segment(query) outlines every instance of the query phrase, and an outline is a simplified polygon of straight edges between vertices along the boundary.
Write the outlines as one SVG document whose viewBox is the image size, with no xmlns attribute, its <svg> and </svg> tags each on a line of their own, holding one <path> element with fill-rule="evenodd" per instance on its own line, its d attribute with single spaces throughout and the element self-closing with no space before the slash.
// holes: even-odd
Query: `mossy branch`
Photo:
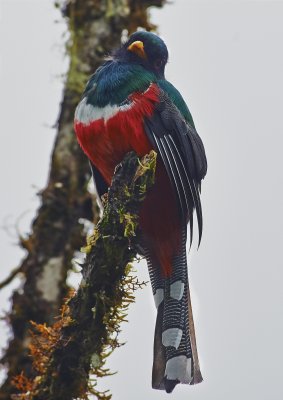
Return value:
<svg viewBox="0 0 283 400">
<path fill-rule="evenodd" d="M 112 183 L 104 202 L 104 213 L 85 249 L 87 253 L 85 262 L 82 266 L 82 280 L 78 291 L 67 299 L 62 311 L 61 317 L 53 327 L 49 328 L 44 325 L 34 325 L 39 334 L 34 334 L 33 341 L 31 348 L 34 359 L 34 366 L 37 371 L 37 377 L 32 381 L 27 381 L 22 375 L 16 378 L 18 389 L 22 388 L 26 393 L 15 395 L 13 399 L 46 400 L 57 400 L 86 399 L 88 394 L 92 393 L 99 399 L 111 399 L 111 394 L 97 391 L 95 385 L 90 386 L 89 373 L 97 377 L 108 375 L 109 371 L 104 366 L 106 358 L 119 345 L 118 336 L 120 329 L 120 323 L 125 320 L 128 306 L 134 301 L 134 290 L 141 285 L 137 280 L 130 275 L 130 263 L 138 253 L 138 219 L 139 209 L 148 189 L 153 186 L 156 162 L 156 153 L 152 151 L 140 160 L 134 153 L 128 153 L 123 161 L 116 169 Z"/>
</svg>

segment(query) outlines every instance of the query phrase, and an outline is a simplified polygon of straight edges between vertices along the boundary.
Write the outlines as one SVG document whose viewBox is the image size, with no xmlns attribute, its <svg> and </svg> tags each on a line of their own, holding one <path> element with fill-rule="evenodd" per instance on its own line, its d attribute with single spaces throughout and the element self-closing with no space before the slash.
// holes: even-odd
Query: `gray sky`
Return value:
<svg viewBox="0 0 283 400">
<path fill-rule="evenodd" d="M 200 359 L 205 382 L 194 387 L 178 386 L 170 397 L 175 400 L 236 400 L 240 398 L 252 400 L 281 400 L 283 396 L 282 378 L 283 296 L 282 228 L 283 220 L 282 212 L 283 196 L 281 166 L 282 151 L 283 57 L 282 49 L 283 29 L 283 1 L 200 1 L 176 0 L 173 4 L 152 12 L 153 21 L 159 25 L 159 31 L 169 47 L 170 61 L 167 70 L 167 77 L 182 93 L 189 105 L 199 132 L 206 146 L 209 168 L 202 195 L 205 221 L 203 241 L 199 251 L 193 251 L 190 260 L 190 276 L 193 288 L 193 302 Z M 61 80 L 55 76 L 65 71 L 67 63 L 63 56 L 63 38 L 64 24 L 54 24 L 54 19 L 60 18 L 50 1 L 1 1 L 0 27 L 1 65 L 1 98 L 2 122 L 1 131 L 2 145 L 0 149 L 2 193 L 1 197 L 0 224 L 13 227 L 14 222 L 24 211 L 29 213 L 18 221 L 20 232 L 27 232 L 30 220 L 37 205 L 36 191 L 45 185 L 50 154 L 55 132 L 49 128 L 56 120 L 62 88 Z M 130 310 L 130 323 L 124 326 L 123 337 L 128 343 L 112 355 L 109 366 L 120 372 L 103 383 L 114 392 L 113 399 L 162 399 L 168 396 L 164 392 L 154 391 L 150 388 L 153 337 L 155 314 L 151 292 L 150 287 L 138 293 L 137 302 Z M 1 256 L 0 279 L 6 276 L 10 268 L 16 266 L 23 254 L 15 245 L 17 239 L 0 230 Z M 7 307 L 10 288 L 0 293 L 2 310 Z M 138 266 L 140 278 L 148 280 L 145 264 Z"/>
</svg>

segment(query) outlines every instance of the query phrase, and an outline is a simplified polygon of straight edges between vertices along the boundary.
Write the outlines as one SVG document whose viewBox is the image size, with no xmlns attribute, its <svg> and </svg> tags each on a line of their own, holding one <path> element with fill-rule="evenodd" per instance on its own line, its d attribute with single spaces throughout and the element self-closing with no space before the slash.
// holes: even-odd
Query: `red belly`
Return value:
<svg viewBox="0 0 283 400">
<path fill-rule="evenodd" d="M 145 94 L 135 95 L 135 105 L 127 111 L 120 112 L 106 122 L 102 119 L 97 120 L 86 126 L 80 123 L 76 123 L 75 128 L 79 142 L 87 155 L 103 176 L 110 186 L 116 165 L 120 163 L 128 152 L 134 150 L 140 157 L 146 154 L 153 148 L 144 130 L 144 117 L 153 114 L 154 104 L 158 99 L 155 87 L 152 94 L 149 89 Z M 141 208 L 140 215 L 140 225 L 143 232 L 153 260 L 161 267 L 165 275 L 170 275 L 173 255 L 177 253 L 180 245 L 180 220 L 177 209 L 176 198 L 165 170 L 162 163 L 157 158 L 157 166 L 155 184 L 147 196 Z"/>
</svg>

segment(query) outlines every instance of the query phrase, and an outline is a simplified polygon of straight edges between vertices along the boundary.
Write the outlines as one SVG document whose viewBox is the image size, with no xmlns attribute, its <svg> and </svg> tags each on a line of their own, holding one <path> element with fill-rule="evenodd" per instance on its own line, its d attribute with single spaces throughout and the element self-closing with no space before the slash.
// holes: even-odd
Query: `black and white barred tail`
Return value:
<svg viewBox="0 0 283 400">
<path fill-rule="evenodd" d="M 154 298 L 157 310 L 157 314 L 154 343 L 154 355 L 152 375 L 152 387 L 156 389 L 166 390 L 169 394 L 178 383 L 189 384 L 195 384 L 201 382 L 202 378 L 199 366 L 196 343 L 188 279 L 186 252 L 186 240 L 187 238 L 186 227 L 184 227 L 182 233 L 182 245 L 178 255 L 174 257 L 172 265 L 172 273 L 170 277 L 166 278 L 162 276 L 160 267 L 152 264 L 149 252 L 145 250 Z"/>
</svg>

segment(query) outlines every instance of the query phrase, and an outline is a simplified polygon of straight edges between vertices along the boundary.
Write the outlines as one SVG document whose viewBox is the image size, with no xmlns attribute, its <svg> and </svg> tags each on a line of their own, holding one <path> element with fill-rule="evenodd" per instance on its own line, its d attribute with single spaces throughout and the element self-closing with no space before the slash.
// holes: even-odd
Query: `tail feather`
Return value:
<svg viewBox="0 0 283 400">
<path fill-rule="evenodd" d="M 152 375 L 152 387 L 156 389 L 166 390 L 169 394 L 178 383 L 190 384 L 194 384 L 202 381 L 199 365 L 197 351 L 193 319 L 189 288 L 188 282 L 186 252 L 186 227 L 184 227 L 182 233 L 182 245 L 178 255 L 176 255 L 172 261 L 172 273 L 170 277 L 166 277 L 162 276 L 161 269 L 158 265 L 153 264 L 149 251 L 145 250 L 155 302 L 157 309 L 157 314 L 154 343 L 154 357 Z"/>
<path fill-rule="evenodd" d="M 194 325 L 193 315 L 191 302 L 191 298 L 190 294 L 189 285 L 188 286 L 188 329 L 192 352 L 193 368 L 193 379 L 191 383 L 190 382 L 191 385 L 201 383 L 203 380 L 202 374 L 201 374 L 199 362 L 197 348 L 196 337 Z"/>
<path fill-rule="evenodd" d="M 163 309 L 163 303 L 158 307 L 157 314 L 154 339 L 154 355 L 152 371 L 152 386 L 154 389 L 165 390 L 164 383 L 164 377 L 166 365 L 166 353 L 165 348 L 162 344 L 162 331 Z"/>
</svg>

